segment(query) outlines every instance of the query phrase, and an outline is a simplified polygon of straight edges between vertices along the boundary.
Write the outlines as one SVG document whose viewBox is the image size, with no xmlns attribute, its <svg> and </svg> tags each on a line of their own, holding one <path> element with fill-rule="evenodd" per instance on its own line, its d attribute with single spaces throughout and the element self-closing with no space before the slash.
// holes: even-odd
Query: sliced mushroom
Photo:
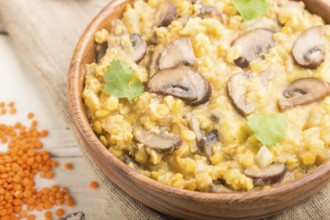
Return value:
<svg viewBox="0 0 330 220">
<path fill-rule="evenodd" d="M 161 3 L 157 9 L 155 17 L 156 17 L 157 27 L 165 27 L 169 25 L 174 19 L 177 15 L 177 11 L 173 3 L 169 0 L 165 0 L 162 4 Z"/>
<path fill-rule="evenodd" d="M 124 163 L 131 166 L 133 168 L 138 170 L 139 169 L 145 170 L 146 169 L 143 165 L 139 163 L 130 155 L 126 153 L 121 157 L 123 158 L 121 158 Z"/>
<path fill-rule="evenodd" d="M 196 4 L 202 4 L 202 0 L 190 0 L 191 3 Z"/>
<path fill-rule="evenodd" d="M 234 191 L 225 186 L 221 184 L 211 184 L 210 186 L 209 184 L 208 191 L 208 192 L 217 193 L 230 193 Z"/>
<path fill-rule="evenodd" d="M 130 34 L 130 40 L 133 48 L 133 52 L 131 55 L 133 61 L 137 63 L 143 59 L 146 54 L 147 50 L 147 44 L 145 40 L 144 40 L 140 34 L 134 33 L 132 34 Z"/>
<path fill-rule="evenodd" d="M 95 62 L 97 63 L 101 62 L 100 61 L 104 56 L 105 55 L 108 48 L 108 42 L 106 42 L 102 44 L 98 44 L 96 45 L 96 49 Z"/>
<path fill-rule="evenodd" d="M 189 112 L 186 116 L 190 129 L 195 133 L 196 137 L 196 142 L 199 149 L 206 157 L 209 160 L 209 162 L 212 156 L 212 152 L 214 144 L 219 141 L 218 132 L 217 130 L 214 130 L 205 136 L 204 132 L 201 129 L 199 123 L 195 117 L 191 114 Z"/>
<path fill-rule="evenodd" d="M 214 144 L 219 141 L 219 137 L 218 132 L 217 130 L 213 130 L 213 131 L 209 133 L 209 134 L 205 136 L 199 141 L 198 146 L 201 152 L 203 152 L 208 160 L 210 161 L 210 160 L 212 156 L 212 152 Z"/>
<path fill-rule="evenodd" d="M 304 78 L 293 81 L 283 92 L 284 97 L 279 100 L 279 106 L 281 111 L 284 111 L 296 107 L 294 106 L 304 105 L 319 101 L 329 95 L 329 84 L 322 80 L 315 78 Z"/>
<path fill-rule="evenodd" d="M 237 39 L 233 42 L 233 46 L 238 46 L 242 48 L 243 50 L 242 56 L 237 59 L 234 61 L 236 65 L 242 68 L 247 68 L 251 60 L 255 59 L 259 54 L 267 52 L 274 42 L 272 37 L 273 37 L 274 32 L 272 30 L 263 28 L 259 28 L 245 34 Z"/>
<path fill-rule="evenodd" d="M 161 53 L 157 51 L 154 51 L 152 54 L 149 64 L 148 68 L 149 72 L 149 77 L 151 77 L 158 72 L 159 68 L 159 61 Z"/>
<path fill-rule="evenodd" d="M 257 105 L 256 103 L 246 103 L 245 98 L 246 100 L 246 90 L 244 86 L 241 86 L 241 81 L 243 81 L 248 80 L 255 76 L 245 73 L 237 73 L 233 75 L 232 75 L 228 81 L 227 84 L 227 94 L 233 106 L 238 113 L 244 116 L 245 116 L 252 113 L 256 109 Z"/>
<path fill-rule="evenodd" d="M 254 185 L 259 186 L 261 186 L 273 184 L 279 182 L 284 176 L 286 172 L 286 166 L 283 164 L 278 163 L 274 163 L 263 169 L 258 170 L 252 169 L 246 169 L 244 172 L 245 175 L 253 179 Z"/>
<path fill-rule="evenodd" d="M 206 103 L 210 98 L 212 92 L 212 88 L 210 84 L 206 78 L 202 76 L 199 72 L 189 67 L 183 66 L 178 66 L 168 69 L 162 70 L 153 76 L 149 81 L 147 89 L 152 92 L 164 95 L 171 95 L 176 97 L 182 100 L 186 103 L 192 105 L 197 105 Z"/>
<path fill-rule="evenodd" d="M 188 15 L 184 15 L 178 19 L 176 20 L 181 22 L 183 27 L 185 27 L 188 22 L 190 18 L 190 16 Z"/>
<path fill-rule="evenodd" d="M 199 122 L 198 121 L 191 113 L 187 113 L 186 116 L 185 116 L 188 122 L 189 127 L 195 134 L 196 138 L 196 142 L 199 143 L 202 139 L 204 135 L 204 134 L 200 128 Z"/>
<path fill-rule="evenodd" d="M 222 24 L 223 22 L 223 20 L 221 12 L 216 8 L 212 6 L 205 6 L 200 9 L 200 14 L 199 12 L 198 16 L 204 19 L 207 18 L 211 18 L 219 20 Z"/>
<path fill-rule="evenodd" d="M 196 59 L 192 46 L 190 38 L 181 38 L 171 42 L 163 51 L 159 60 L 159 66 L 160 70 L 169 68 L 180 65 L 186 65 L 193 64 L 196 60 Z"/>
<path fill-rule="evenodd" d="M 247 31 L 249 31 L 257 29 L 264 28 L 273 30 L 277 30 L 278 29 L 280 24 L 279 23 L 277 17 L 273 18 L 273 19 L 265 17 L 260 18 L 242 22 L 240 26 L 240 29 Z"/>
<path fill-rule="evenodd" d="M 135 140 L 139 143 L 144 145 L 144 146 L 161 153 L 170 153 L 174 151 L 179 148 L 182 144 L 183 142 L 181 137 L 177 135 L 161 133 L 157 134 L 146 130 L 143 128 L 139 127 L 134 129 L 133 134 Z"/>
<path fill-rule="evenodd" d="M 308 29 L 301 33 L 301 34 L 296 41 L 292 50 L 292 53 L 296 63 L 303 67 L 313 69 L 317 68 L 324 60 L 325 50 L 325 46 L 326 42 L 324 37 L 323 30 L 321 26 L 315 26 L 317 27 L 312 27 Z"/>
<path fill-rule="evenodd" d="M 74 212 L 76 213 L 72 213 L 64 217 L 63 220 L 85 220 L 85 214 L 82 212 Z"/>
</svg>

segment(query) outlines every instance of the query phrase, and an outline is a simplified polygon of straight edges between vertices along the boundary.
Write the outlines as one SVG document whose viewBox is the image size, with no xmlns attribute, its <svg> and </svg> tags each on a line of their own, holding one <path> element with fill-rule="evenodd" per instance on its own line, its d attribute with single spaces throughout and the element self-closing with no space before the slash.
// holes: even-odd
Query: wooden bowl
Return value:
<svg viewBox="0 0 330 220">
<path fill-rule="evenodd" d="M 84 78 L 86 69 L 86 65 L 94 62 L 95 51 L 94 34 L 102 28 L 111 29 L 111 21 L 116 18 L 120 17 L 125 7 L 129 0 L 113 0 L 97 15 L 84 32 L 74 52 L 69 71 L 68 81 L 70 102 L 73 119 L 80 135 L 86 145 L 87 151 L 107 176 L 123 190 L 136 199 L 146 205 L 154 209 L 172 216 L 188 219 L 217 219 L 222 218 L 243 219 L 255 219 L 273 215 L 306 199 L 318 191 L 327 184 L 330 178 L 330 161 L 327 162 L 311 171 L 300 179 L 266 190 L 255 192 L 221 194 L 203 193 L 178 189 L 162 184 L 140 174 L 112 155 L 102 144 L 94 133 L 86 116 L 82 101 L 82 91 L 84 87 Z M 314 12 L 318 12 L 330 23 L 330 5 L 329 1 L 319 0 L 306 0 L 305 2 L 310 9 Z"/>
</svg>

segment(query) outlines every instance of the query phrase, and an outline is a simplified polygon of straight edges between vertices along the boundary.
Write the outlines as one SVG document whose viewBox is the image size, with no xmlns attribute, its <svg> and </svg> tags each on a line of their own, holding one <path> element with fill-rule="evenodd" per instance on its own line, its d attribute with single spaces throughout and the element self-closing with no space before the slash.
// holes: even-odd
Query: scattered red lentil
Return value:
<svg viewBox="0 0 330 220">
<path fill-rule="evenodd" d="M 29 212 L 35 210 L 39 211 L 48 210 L 57 205 L 66 205 L 70 207 L 74 205 L 74 201 L 67 188 L 55 185 L 48 187 L 43 187 L 40 191 L 36 187 L 35 176 L 39 173 L 40 177 L 52 179 L 55 176 L 53 168 L 58 167 L 58 162 L 52 159 L 49 153 L 43 149 L 43 144 L 40 139 L 49 135 L 47 130 L 37 131 L 38 122 L 33 120 L 30 127 L 24 126 L 21 122 L 17 122 L 14 126 L 4 124 L 0 124 L 0 142 L 8 145 L 8 152 L 0 152 L 0 220 L 15 220 L 21 218 L 27 218 L 27 220 L 36 220 L 35 214 L 29 214 Z M 6 103 L 0 101 L 0 114 L 6 114 L 7 110 L 5 109 Z M 11 102 L 7 105 L 12 109 L 9 109 L 10 114 L 16 114 L 15 103 Z M 53 219 L 51 211 L 46 211 L 46 219 Z M 35 118 L 32 112 L 26 116 L 30 119 Z M 64 210 L 58 209 L 56 212 L 57 215 L 63 213 L 64 215 Z"/>
<path fill-rule="evenodd" d="M 95 189 L 99 187 L 99 184 L 97 182 L 93 181 L 91 182 L 90 182 L 89 186 L 91 189 Z"/>
<path fill-rule="evenodd" d="M 27 218 L 27 220 L 35 220 L 36 218 L 36 216 L 32 214 L 33 215 L 29 215 Z"/>
<path fill-rule="evenodd" d="M 16 110 L 17 112 L 16 108 L 10 108 L 9 113 L 12 115 L 16 114 Z"/>
<path fill-rule="evenodd" d="M 65 169 L 68 170 L 72 170 L 73 166 L 71 163 L 65 163 L 64 166 Z"/>
<path fill-rule="evenodd" d="M 52 217 L 52 213 L 50 211 L 46 211 L 48 212 L 45 212 L 45 217 Z"/>
<path fill-rule="evenodd" d="M 48 130 L 42 130 L 40 133 L 40 137 L 47 137 L 49 133 Z"/>
<path fill-rule="evenodd" d="M 59 217 L 63 216 L 65 212 L 64 211 L 62 208 L 56 210 L 56 215 Z"/>
<path fill-rule="evenodd" d="M 29 119 L 33 119 L 34 117 L 34 113 L 30 112 L 29 114 L 28 112 L 27 118 Z"/>
<path fill-rule="evenodd" d="M 10 107 L 14 107 L 15 106 L 15 102 L 9 102 L 8 105 Z"/>
</svg>

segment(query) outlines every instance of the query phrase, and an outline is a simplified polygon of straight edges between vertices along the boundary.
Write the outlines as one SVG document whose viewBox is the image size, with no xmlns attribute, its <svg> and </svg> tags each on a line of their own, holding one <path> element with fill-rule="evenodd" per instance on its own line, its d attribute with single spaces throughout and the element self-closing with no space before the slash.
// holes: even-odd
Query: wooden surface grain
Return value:
<svg viewBox="0 0 330 220">
<path fill-rule="evenodd" d="M 25 64 L 12 45 L 13 43 L 8 36 L 0 35 L 0 102 L 16 101 L 17 113 L 15 116 L 8 115 L 4 116 L 0 116 L 0 123 L 12 124 L 18 121 L 28 123 L 26 116 L 29 112 L 34 112 L 41 129 L 47 129 L 51 132 L 48 137 L 42 140 L 46 150 L 50 152 L 59 163 L 59 167 L 55 171 L 56 177 L 52 180 L 37 178 L 37 187 L 50 186 L 54 184 L 58 184 L 62 186 L 67 186 L 72 193 L 77 204 L 74 208 L 65 208 L 67 214 L 78 211 L 83 211 L 86 215 L 86 219 L 95 219 L 99 220 L 114 219 L 123 220 L 125 218 L 113 202 L 104 196 L 105 191 L 101 188 L 92 191 L 89 187 L 89 181 L 98 179 L 93 171 L 86 161 L 77 145 L 72 133 L 57 114 L 56 107 L 48 93 L 44 93 L 45 89 L 41 79 Z M 62 167 L 67 162 L 73 163 L 74 167 L 72 171 L 68 171 Z M 40 217 L 37 219 L 42 219 L 43 213 L 34 212 Z M 5 145 L 0 145 L 0 151 L 5 151 Z"/>
</svg>

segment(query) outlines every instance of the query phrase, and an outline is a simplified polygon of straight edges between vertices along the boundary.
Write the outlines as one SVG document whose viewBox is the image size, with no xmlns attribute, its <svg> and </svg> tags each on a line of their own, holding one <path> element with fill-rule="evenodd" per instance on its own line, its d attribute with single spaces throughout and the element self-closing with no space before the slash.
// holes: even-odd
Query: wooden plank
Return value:
<svg viewBox="0 0 330 220">
<path fill-rule="evenodd" d="M 5 102 L 16 101 L 17 115 L 13 116 L 10 115 L 0 116 L 0 123 L 13 124 L 17 121 L 21 121 L 28 125 L 30 122 L 26 116 L 29 112 L 34 112 L 36 118 L 39 122 L 40 129 L 48 129 L 50 132 L 49 136 L 43 140 L 45 149 L 51 153 L 59 163 L 59 167 L 55 171 L 55 179 L 48 180 L 37 177 L 37 187 L 50 186 L 55 184 L 68 187 L 72 194 L 77 204 L 74 208 L 64 208 L 67 213 L 71 213 L 81 211 L 86 214 L 86 219 L 95 219 L 99 220 L 112 219 L 125 219 L 122 214 L 111 200 L 107 200 L 104 189 L 100 188 L 95 190 L 89 189 L 89 181 L 98 179 L 96 175 L 86 161 L 77 145 L 71 130 L 67 127 L 57 114 L 56 107 L 52 101 L 48 93 L 44 93 L 45 89 L 42 80 L 27 67 L 21 60 L 19 55 L 13 49 L 11 40 L 6 36 L 0 36 L 0 67 L 1 71 L 0 78 L 0 86 L 1 90 L 0 97 L 0 102 L 5 101 Z M 72 163 L 74 167 L 72 171 L 68 171 L 62 167 L 67 162 Z M 42 218 L 43 213 L 34 212 L 40 219 Z M 6 150 L 4 145 L 0 145 L 0 151 Z M 59 207 L 54 207 L 54 211 Z"/>
</svg>

